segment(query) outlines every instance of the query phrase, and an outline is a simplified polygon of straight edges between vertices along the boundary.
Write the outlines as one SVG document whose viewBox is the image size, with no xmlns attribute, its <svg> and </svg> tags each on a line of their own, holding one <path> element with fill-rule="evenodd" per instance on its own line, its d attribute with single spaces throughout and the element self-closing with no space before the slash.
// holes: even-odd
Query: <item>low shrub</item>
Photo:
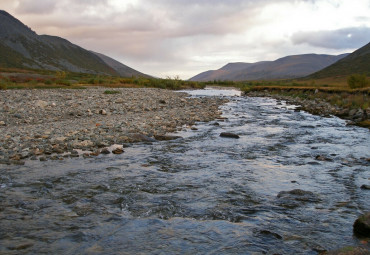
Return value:
<svg viewBox="0 0 370 255">
<path fill-rule="evenodd" d="M 104 94 L 119 94 L 120 92 L 121 91 L 113 90 L 106 90 L 105 89 Z"/>
<path fill-rule="evenodd" d="M 356 74 L 350 75 L 347 79 L 348 86 L 353 89 L 358 88 L 364 88 L 368 86 L 369 86 L 370 82 L 367 79 L 366 75 Z"/>
<path fill-rule="evenodd" d="M 7 89 L 7 85 L 5 83 L 1 83 L 0 81 L 0 90 L 6 90 Z"/>
</svg>

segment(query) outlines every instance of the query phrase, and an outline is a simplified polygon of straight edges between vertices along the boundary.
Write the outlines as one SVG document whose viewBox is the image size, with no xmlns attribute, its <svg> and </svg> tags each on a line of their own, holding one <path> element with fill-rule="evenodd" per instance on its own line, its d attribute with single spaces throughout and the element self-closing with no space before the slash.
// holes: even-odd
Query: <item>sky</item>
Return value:
<svg viewBox="0 0 370 255">
<path fill-rule="evenodd" d="M 370 0 L 192 0 L 22 0 L 0 0 L 0 9 L 5 10 L 28 26 L 38 34 L 48 34 L 62 37 L 84 48 L 105 54 L 139 71 L 161 78 L 178 76 L 182 79 L 187 79 L 203 71 L 218 69 L 230 62 L 253 62 L 277 59 L 289 55 L 312 53 L 333 55 L 352 52 L 370 41 Z"/>
</svg>

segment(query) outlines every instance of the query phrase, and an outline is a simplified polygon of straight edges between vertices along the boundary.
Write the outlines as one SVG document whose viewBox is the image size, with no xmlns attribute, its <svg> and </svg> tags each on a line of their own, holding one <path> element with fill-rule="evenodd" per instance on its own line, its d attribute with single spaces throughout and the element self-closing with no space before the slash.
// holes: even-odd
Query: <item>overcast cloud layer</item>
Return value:
<svg viewBox="0 0 370 255">
<path fill-rule="evenodd" d="M 265 60 L 273 60 L 287 55 L 311 53 L 336 54 L 351 52 L 370 41 L 370 0 L 216 0 L 136 0 L 132 1 L 114 0 L 0 0 L 0 8 L 12 14 L 39 34 L 46 34 L 60 36 L 87 49 L 99 52 L 114 58 L 142 72 L 161 77 L 180 75 L 181 79 L 186 79 L 206 70 L 219 68 L 229 62 L 253 62 Z"/>
</svg>

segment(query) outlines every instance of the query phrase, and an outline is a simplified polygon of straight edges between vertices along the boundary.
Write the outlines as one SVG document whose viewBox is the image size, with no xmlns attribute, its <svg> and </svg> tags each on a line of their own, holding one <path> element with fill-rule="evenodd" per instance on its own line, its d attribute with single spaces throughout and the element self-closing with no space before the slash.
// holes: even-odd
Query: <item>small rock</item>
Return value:
<svg viewBox="0 0 370 255">
<path fill-rule="evenodd" d="M 236 134 L 227 132 L 222 132 L 220 135 L 220 137 L 230 138 L 234 138 L 236 139 L 240 138 L 240 136 Z"/>
<path fill-rule="evenodd" d="M 71 153 L 73 155 L 78 155 L 78 151 L 74 150 L 72 150 Z"/>
<path fill-rule="evenodd" d="M 98 150 L 95 151 L 90 153 L 90 156 L 98 156 L 101 152 Z"/>
<path fill-rule="evenodd" d="M 367 185 L 365 184 L 361 186 L 361 189 L 370 190 L 370 185 Z"/>
<path fill-rule="evenodd" d="M 107 115 L 107 112 L 105 110 L 101 110 L 100 109 L 99 114 L 103 115 Z"/>
<path fill-rule="evenodd" d="M 317 155 L 315 158 L 316 160 L 321 161 L 334 161 L 331 159 L 321 155 Z"/>
<path fill-rule="evenodd" d="M 115 102 L 116 104 L 120 104 L 124 103 L 124 99 L 122 98 L 118 98 Z"/>
<path fill-rule="evenodd" d="M 108 148 L 104 148 L 101 150 L 101 154 L 110 154 L 110 150 L 109 152 Z"/>
<path fill-rule="evenodd" d="M 4 121 L 0 121 L 0 126 L 6 126 L 6 123 Z"/>
<path fill-rule="evenodd" d="M 42 161 L 47 161 L 46 157 L 40 157 L 39 160 Z"/>
<path fill-rule="evenodd" d="M 49 104 L 45 101 L 41 100 L 37 100 L 35 103 L 36 108 L 37 107 L 44 108 Z"/>
<path fill-rule="evenodd" d="M 370 237 L 370 212 L 367 212 L 359 217 L 354 223 L 353 228 L 354 233 L 360 236 L 366 237 Z"/>
<path fill-rule="evenodd" d="M 166 101 L 164 100 L 159 100 L 159 103 L 162 104 L 166 104 Z"/>
<path fill-rule="evenodd" d="M 54 139 L 56 143 L 57 142 L 63 142 L 68 138 L 64 137 L 58 137 Z"/>
<path fill-rule="evenodd" d="M 156 135 L 154 136 L 156 140 L 161 141 L 175 140 L 176 139 L 182 138 L 181 136 L 177 136 L 161 135 Z"/>
<path fill-rule="evenodd" d="M 111 153 L 116 154 L 121 154 L 125 151 L 121 148 L 117 148 L 111 151 L 113 152 Z"/>
</svg>

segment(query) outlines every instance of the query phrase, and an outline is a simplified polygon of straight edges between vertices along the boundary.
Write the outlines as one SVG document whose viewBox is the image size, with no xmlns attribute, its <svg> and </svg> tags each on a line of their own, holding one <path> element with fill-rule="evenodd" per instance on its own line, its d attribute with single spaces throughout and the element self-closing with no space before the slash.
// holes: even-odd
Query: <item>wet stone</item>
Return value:
<svg viewBox="0 0 370 255">
<path fill-rule="evenodd" d="M 111 151 L 113 152 L 111 153 L 116 154 L 121 154 L 125 151 L 121 148 L 117 148 Z"/>
<path fill-rule="evenodd" d="M 104 148 L 101 150 L 101 154 L 110 154 L 111 153 L 108 148 Z"/>
<path fill-rule="evenodd" d="M 354 233 L 360 236 L 366 237 L 370 237 L 370 212 L 367 212 L 359 217 L 354 223 L 353 228 Z"/>
<path fill-rule="evenodd" d="M 222 132 L 220 135 L 220 137 L 231 138 L 237 139 L 241 137 L 240 136 L 236 134 L 228 132 Z"/>
<path fill-rule="evenodd" d="M 370 185 L 363 184 L 361 187 L 361 189 L 368 190 L 370 190 Z"/>
<path fill-rule="evenodd" d="M 183 137 L 180 136 L 177 136 L 163 135 L 156 135 L 154 136 L 156 140 L 161 141 L 166 141 L 178 139 Z"/>
<path fill-rule="evenodd" d="M 279 192 L 277 196 L 278 200 L 278 204 L 284 207 L 289 208 L 295 208 L 303 205 L 306 203 L 315 203 L 320 201 L 319 197 L 317 195 L 312 192 L 299 189 L 293 189 L 295 190 L 287 191 L 283 191 Z"/>
</svg>

